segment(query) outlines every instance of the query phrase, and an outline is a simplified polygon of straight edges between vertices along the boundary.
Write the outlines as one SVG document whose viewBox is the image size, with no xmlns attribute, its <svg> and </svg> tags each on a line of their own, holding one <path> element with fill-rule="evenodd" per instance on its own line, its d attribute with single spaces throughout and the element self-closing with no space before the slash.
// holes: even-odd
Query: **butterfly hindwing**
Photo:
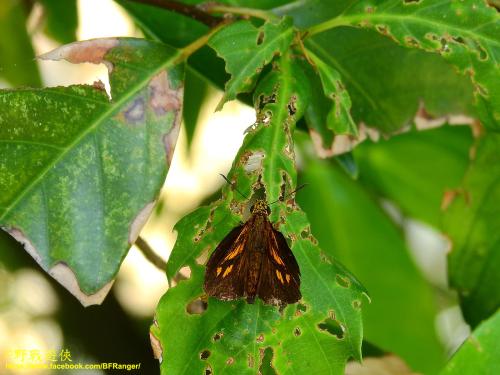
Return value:
<svg viewBox="0 0 500 375">
<path fill-rule="evenodd" d="M 298 301 L 301 297 L 300 288 L 300 270 L 295 258 L 282 233 L 274 229 L 269 221 L 266 231 L 267 239 L 266 257 L 263 258 L 262 262 L 259 286 L 258 295 L 265 303 L 279 305 L 294 303 Z"/>
</svg>

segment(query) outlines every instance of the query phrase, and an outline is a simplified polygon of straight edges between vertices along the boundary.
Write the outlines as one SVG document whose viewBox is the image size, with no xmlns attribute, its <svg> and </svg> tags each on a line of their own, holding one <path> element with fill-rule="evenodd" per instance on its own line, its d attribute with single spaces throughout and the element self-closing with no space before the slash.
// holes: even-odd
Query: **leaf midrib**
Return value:
<svg viewBox="0 0 500 375">
<path fill-rule="evenodd" d="M 109 116 L 122 106 L 148 83 L 150 79 L 177 61 L 181 54 L 178 52 L 168 59 L 155 70 L 131 87 L 129 92 L 120 97 L 116 102 L 111 101 L 109 106 L 92 124 L 79 134 L 76 137 L 68 146 L 62 148 L 60 155 L 47 164 L 45 168 L 41 171 L 37 177 L 22 190 L 17 197 L 6 209 L 0 217 L 0 222 L 5 219 L 22 199 L 36 186 L 40 183 L 40 182 L 52 169 L 56 165 L 88 135 L 94 131 L 97 127 L 107 120 Z"/>
</svg>

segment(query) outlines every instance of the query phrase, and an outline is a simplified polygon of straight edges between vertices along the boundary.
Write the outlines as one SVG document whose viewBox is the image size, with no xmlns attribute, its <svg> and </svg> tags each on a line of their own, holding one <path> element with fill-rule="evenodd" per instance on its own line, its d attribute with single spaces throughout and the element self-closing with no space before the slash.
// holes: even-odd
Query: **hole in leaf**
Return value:
<svg viewBox="0 0 500 375">
<path fill-rule="evenodd" d="M 380 24 L 376 24 L 378 25 L 375 25 L 376 30 L 380 33 L 384 35 L 389 35 L 389 27 L 386 25 Z"/>
<path fill-rule="evenodd" d="M 350 287 L 350 280 L 345 277 L 338 274 L 336 276 L 336 280 L 337 284 L 338 284 L 342 287 L 346 288 Z"/>
<path fill-rule="evenodd" d="M 405 40 L 406 45 L 415 48 L 419 48 L 420 46 L 420 42 L 415 38 L 411 36 L 405 36 L 404 40 Z"/>
<path fill-rule="evenodd" d="M 293 332 L 296 337 L 297 335 L 297 337 L 301 335 L 301 331 L 299 327 L 296 327 Z"/>
<path fill-rule="evenodd" d="M 296 311 L 295 314 L 296 316 L 300 316 L 305 313 L 306 313 L 307 309 L 307 306 L 304 304 L 298 303 L 296 307 Z"/>
<path fill-rule="evenodd" d="M 479 60 L 484 61 L 488 59 L 488 54 L 484 48 L 477 42 L 475 42 L 475 47 Z"/>
<path fill-rule="evenodd" d="M 258 343 L 262 343 L 263 342 L 265 338 L 263 334 L 261 334 L 256 338 L 256 342 Z"/>
<path fill-rule="evenodd" d="M 268 347 L 264 349 L 260 349 L 260 356 L 261 360 L 259 368 L 259 374 L 276 375 L 277 375 L 277 373 L 273 367 L 272 364 L 273 355 L 274 355 L 272 347 Z"/>
<path fill-rule="evenodd" d="M 302 231 L 301 233 L 301 237 L 304 239 L 305 239 L 309 238 L 310 234 L 310 230 L 308 226 L 307 228 Z"/>
<path fill-rule="evenodd" d="M 234 363 L 234 359 L 233 357 L 229 357 L 226 361 L 227 366 L 228 365 L 232 365 Z"/>
<path fill-rule="evenodd" d="M 359 310 L 361 308 L 362 302 L 359 300 L 353 300 L 352 305 L 354 309 Z"/>
<path fill-rule="evenodd" d="M 261 31 L 258 35 L 257 41 L 257 45 L 261 45 L 263 43 L 265 35 L 264 32 Z"/>
<path fill-rule="evenodd" d="M 452 39 L 456 42 L 460 44 L 466 45 L 466 43 L 464 39 L 460 36 L 456 37 L 452 37 Z"/>
<path fill-rule="evenodd" d="M 204 248 L 196 259 L 196 263 L 200 265 L 204 265 L 207 261 L 209 256 L 209 252 L 211 248 L 210 246 L 206 246 L 208 247 Z"/>
<path fill-rule="evenodd" d="M 326 318 L 323 322 L 318 324 L 318 328 L 322 331 L 326 332 L 337 337 L 339 339 L 343 339 L 344 337 L 344 328 L 337 320 L 330 318 Z"/>
<path fill-rule="evenodd" d="M 203 298 L 199 297 L 198 297 L 186 305 L 186 309 L 187 313 L 192 314 L 201 314 L 205 312 L 207 308 L 207 302 L 201 299 Z"/>
<path fill-rule="evenodd" d="M 205 370 L 204 374 L 207 375 L 212 375 L 213 372 L 212 371 L 211 366 L 210 368 L 209 366 L 205 368 Z"/>
<path fill-rule="evenodd" d="M 216 342 L 220 340 L 223 336 L 224 335 L 223 332 L 220 332 L 216 333 L 213 337 L 213 341 Z"/>
<path fill-rule="evenodd" d="M 294 96 L 293 96 L 290 101 L 287 107 L 288 108 L 288 112 L 290 116 L 292 116 L 297 112 L 296 103 L 297 98 Z"/>
<path fill-rule="evenodd" d="M 208 358 L 211 354 L 212 353 L 208 350 L 203 350 L 200 354 L 200 358 L 201 360 L 205 360 L 208 359 Z"/>
</svg>

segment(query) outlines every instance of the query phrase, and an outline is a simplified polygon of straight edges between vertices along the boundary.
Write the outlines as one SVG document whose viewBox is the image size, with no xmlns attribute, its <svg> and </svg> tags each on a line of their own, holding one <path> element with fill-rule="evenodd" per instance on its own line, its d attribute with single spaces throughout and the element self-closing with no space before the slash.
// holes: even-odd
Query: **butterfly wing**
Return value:
<svg viewBox="0 0 500 375">
<path fill-rule="evenodd" d="M 248 238 L 247 232 L 249 228 L 248 224 L 244 224 L 233 229 L 220 243 L 210 257 L 206 265 L 204 288 L 207 295 L 215 297 L 222 300 L 232 300 L 242 297 L 244 293 L 244 275 L 240 271 L 242 262 L 245 260 L 244 253 L 245 248 Z"/>
<path fill-rule="evenodd" d="M 300 270 L 297 262 L 283 234 L 273 228 L 269 221 L 265 232 L 267 237 L 266 240 L 267 245 L 266 250 L 266 255 L 262 261 L 261 271 L 258 291 L 258 295 L 266 304 L 281 305 L 295 303 L 301 298 L 300 287 Z"/>
</svg>

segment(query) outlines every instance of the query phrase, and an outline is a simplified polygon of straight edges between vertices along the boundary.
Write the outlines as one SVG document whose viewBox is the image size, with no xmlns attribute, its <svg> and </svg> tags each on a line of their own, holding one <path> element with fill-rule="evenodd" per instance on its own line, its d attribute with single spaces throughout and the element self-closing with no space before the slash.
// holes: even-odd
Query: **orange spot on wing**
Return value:
<svg viewBox="0 0 500 375">
<path fill-rule="evenodd" d="M 291 278 L 289 274 L 286 274 L 286 279 L 287 283 L 289 283 Z"/>
<path fill-rule="evenodd" d="M 276 275 L 278 279 L 279 279 L 282 284 L 284 284 L 283 276 L 282 275 L 280 271 L 278 270 L 276 270 Z"/>
<path fill-rule="evenodd" d="M 276 262 L 277 263 L 280 265 L 284 265 L 284 263 L 277 253 L 274 249 L 273 247 L 271 250 L 271 254 L 273 258 Z"/>
<path fill-rule="evenodd" d="M 225 278 L 232 270 L 233 266 L 232 264 L 226 268 L 223 274 L 223 278 Z"/>
<path fill-rule="evenodd" d="M 222 267 L 217 267 L 216 274 L 216 276 L 220 276 L 219 275 L 222 271 Z"/>
</svg>

